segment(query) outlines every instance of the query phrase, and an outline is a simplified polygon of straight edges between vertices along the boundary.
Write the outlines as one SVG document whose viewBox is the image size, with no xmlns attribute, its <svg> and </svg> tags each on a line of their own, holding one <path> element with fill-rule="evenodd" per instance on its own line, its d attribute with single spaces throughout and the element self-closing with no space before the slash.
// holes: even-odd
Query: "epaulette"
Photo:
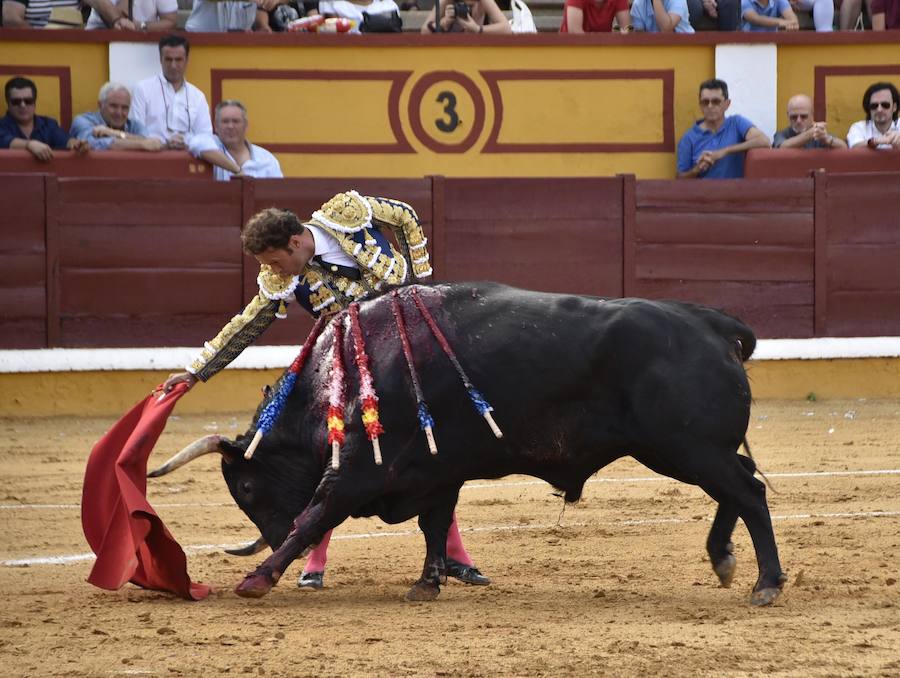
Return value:
<svg viewBox="0 0 900 678">
<path fill-rule="evenodd" d="M 286 276 L 280 275 L 273 270 L 268 264 L 261 265 L 257 280 L 261 294 L 268 299 L 281 302 L 276 317 L 282 318 L 286 317 L 285 299 L 286 300 L 292 297 L 300 281 L 300 277 L 296 275 L 292 276 Z"/>
<path fill-rule="evenodd" d="M 312 215 L 312 220 L 330 228 L 345 233 L 355 233 L 364 228 L 371 226 L 372 214 L 372 209 L 368 202 L 356 191 L 351 190 L 346 192 L 337 194 Z"/>
</svg>

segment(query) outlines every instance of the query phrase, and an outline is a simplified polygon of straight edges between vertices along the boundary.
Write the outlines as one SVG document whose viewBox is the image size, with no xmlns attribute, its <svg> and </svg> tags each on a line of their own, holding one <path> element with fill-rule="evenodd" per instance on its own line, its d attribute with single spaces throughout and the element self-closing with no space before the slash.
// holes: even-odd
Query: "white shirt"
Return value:
<svg viewBox="0 0 900 678">
<path fill-rule="evenodd" d="M 251 1 L 227 1 L 193 0 L 192 11 L 185 24 L 185 30 L 191 32 L 243 32 L 251 29 L 256 17 L 257 5 Z"/>
<path fill-rule="evenodd" d="M 863 143 L 876 136 L 883 134 L 875 128 L 874 121 L 868 120 L 855 122 L 848 131 L 847 140 L 848 147 L 852 148 L 857 145 Z M 887 132 L 895 132 L 900 131 L 900 120 L 894 120 Z M 891 148 L 890 144 L 880 144 L 877 148 Z"/>
<path fill-rule="evenodd" d="M 310 231 L 313 237 L 315 244 L 315 255 L 322 257 L 323 261 L 349 267 L 359 268 L 358 263 L 343 250 L 335 239 L 316 226 L 309 224 L 304 224 L 304 227 Z"/>
<path fill-rule="evenodd" d="M 247 146 L 250 151 L 250 158 L 241 166 L 242 174 L 257 178 L 282 178 L 283 174 L 277 159 L 274 155 L 262 147 L 246 142 Z M 221 140 L 217 135 L 199 134 L 193 136 L 188 144 L 188 149 L 191 154 L 200 159 L 202 152 L 215 150 L 222 152 L 238 164 L 237 160 L 231 155 Z M 233 174 L 224 168 L 214 166 L 214 176 L 217 181 L 228 181 L 232 178 Z"/>
<path fill-rule="evenodd" d="M 139 26 L 141 22 L 153 22 L 159 20 L 160 15 L 178 11 L 178 0 L 133 0 L 132 13 L 132 21 Z M 107 27 L 95 8 L 91 10 L 85 29 L 103 29 Z M 123 8 L 127 10 L 128 0 L 109 0 L 113 6 L 123 5 Z"/>
<path fill-rule="evenodd" d="M 147 135 L 167 142 L 175 133 L 181 133 L 187 143 L 196 134 L 213 134 L 209 108 L 205 95 L 197 88 L 186 81 L 177 92 L 161 73 L 136 84 L 132 96 L 131 117 L 140 122 L 147 128 Z"/>
</svg>

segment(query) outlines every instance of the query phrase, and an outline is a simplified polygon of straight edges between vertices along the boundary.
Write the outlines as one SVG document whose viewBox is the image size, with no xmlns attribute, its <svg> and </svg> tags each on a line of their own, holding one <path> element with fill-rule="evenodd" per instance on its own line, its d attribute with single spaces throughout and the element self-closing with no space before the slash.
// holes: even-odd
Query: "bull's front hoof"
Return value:
<svg viewBox="0 0 900 678">
<path fill-rule="evenodd" d="M 260 598 L 267 594 L 273 587 L 278 579 L 265 573 L 254 572 L 246 576 L 242 582 L 235 588 L 235 592 L 238 596 L 248 598 Z"/>
<path fill-rule="evenodd" d="M 440 588 L 437 584 L 424 580 L 419 579 L 410 589 L 405 596 L 406 600 L 412 602 L 425 602 L 435 600 L 438 596 L 440 592 Z"/>
<path fill-rule="evenodd" d="M 754 606 L 764 606 L 769 605 L 775 601 L 781 593 L 781 589 L 777 587 L 771 587 L 754 591 L 751 597 L 751 604 Z"/>
<path fill-rule="evenodd" d="M 720 582 L 722 587 L 727 588 L 731 587 L 736 569 L 736 558 L 730 554 L 724 558 L 713 566 L 714 571 Z"/>
</svg>

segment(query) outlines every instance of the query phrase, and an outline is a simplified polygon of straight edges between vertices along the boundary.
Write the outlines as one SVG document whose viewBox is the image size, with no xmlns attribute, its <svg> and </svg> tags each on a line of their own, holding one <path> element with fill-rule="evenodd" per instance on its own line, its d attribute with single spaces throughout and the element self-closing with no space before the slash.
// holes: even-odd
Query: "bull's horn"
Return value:
<svg viewBox="0 0 900 678">
<path fill-rule="evenodd" d="M 261 535 L 257 540 L 242 547 L 231 549 L 225 549 L 226 553 L 237 556 L 248 556 L 257 554 L 268 546 L 266 541 Z"/>
<path fill-rule="evenodd" d="M 173 456 L 160 467 L 148 473 L 148 477 L 154 478 L 165 475 L 195 459 L 203 455 L 215 452 L 221 453 L 220 444 L 223 438 L 218 435 L 208 435 L 192 443 Z"/>
</svg>

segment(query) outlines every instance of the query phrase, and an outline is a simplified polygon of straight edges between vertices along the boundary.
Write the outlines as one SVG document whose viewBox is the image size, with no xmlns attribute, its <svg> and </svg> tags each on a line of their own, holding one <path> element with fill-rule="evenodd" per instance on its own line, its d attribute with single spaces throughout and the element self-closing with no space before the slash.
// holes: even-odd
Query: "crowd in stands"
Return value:
<svg viewBox="0 0 900 678">
<path fill-rule="evenodd" d="M 800 23 L 794 10 L 810 11 L 816 31 L 829 32 L 834 30 L 836 4 L 839 8 L 838 25 L 839 30 L 851 30 L 862 26 L 862 0 L 629 0 L 615 0 L 565 0 L 563 17 L 560 32 L 568 33 L 609 32 L 615 30 L 622 32 L 634 31 L 690 33 L 712 21 L 717 30 L 757 32 L 784 30 L 789 31 L 799 30 Z M 867 0 L 867 12 L 873 30 L 900 29 L 900 0 Z"/>
<path fill-rule="evenodd" d="M 185 150 L 214 166 L 214 175 L 217 180 L 229 180 L 234 176 L 250 176 L 260 178 L 279 178 L 283 176 L 278 160 L 268 151 L 251 143 L 246 136 L 249 124 L 246 106 L 236 100 L 224 100 L 215 108 L 215 128 L 205 95 L 184 78 L 191 44 L 182 35 L 165 35 L 159 42 L 161 73 L 136 84 L 132 93 L 123 83 L 107 82 L 99 90 L 97 110 L 83 113 L 75 117 L 69 132 L 64 131 L 54 119 L 36 114 L 38 98 L 37 86 L 32 80 L 17 75 L 8 81 L 4 88 L 7 112 L 0 122 L 0 149 L 26 149 L 40 161 L 51 161 L 55 150 L 72 150 L 78 152 L 116 150 L 156 152 L 164 149 Z"/>
<path fill-rule="evenodd" d="M 680 139 L 677 150 L 677 178 L 682 179 L 700 178 L 707 179 L 742 178 L 744 171 L 744 154 L 750 149 L 761 148 L 844 149 L 862 147 L 873 149 L 900 149 L 900 126 L 898 120 L 900 97 L 896 86 L 889 82 L 877 82 L 867 87 L 862 100 L 865 119 L 854 123 L 849 130 L 846 142 L 829 132 L 825 122 L 813 120 L 811 99 L 807 95 L 799 94 L 790 98 L 787 107 L 788 126 L 775 134 L 772 141 L 748 119 L 740 115 L 726 116 L 730 103 L 727 83 L 719 79 L 711 79 L 699 84 L 699 105 L 702 116 Z"/>
<path fill-rule="evenodd" d="M 34 81 L 17 75 L 6 82 L 4 92 L 8 112 L 0 121 L 0 149 L 26 149 L 39 161 L 51 161 L 54 150 L 71 150 L 81 154 L 90 151 L 121 150 L 155 152 L 166 149 L 185 150 L 213 165 L 216 180 L 228 180 L 235 176 L 280 178 L 283 174 L 276 156 L 246 139 L 249 123 L 246 107 L 238 100 L 224 100 L 216 106 L 214 120 L 204 93 L 185 79 L 191 45 L 183 35 L 168 34 L 158 41 L 160 73 L 137 83 L 131 92 L 124 84 L 109 81 L 99 89 L 97 110 L 82 113 L 73 119 L 69 133 L 62 129 L 54 118 L 37 115 L 38 91 Z M 776 133 L 772 141 L 747 118 L 740 115 L 725 115 L 731 104 L 727 82 L 713 78 L 700 84 L 698 101 L 702 117 L 682 136 L 677 148 L 677 178 L 742 178 L 745 151 L 755 148 L 847 149 L 865 146 L 872 149 L 900 149 L 900 128 L 898 122 L 900 95 L 895 84 L 880 81 L 869 86 L 863 96 L 864 119 L 852 124 L 844 140 L 828 129 L 824 121 L 814 121 L 812 99 L 803 93 L 790 98 L 787 105 L 788 126 Z M 661 16 L 653 6 L 664 0 L 634 0 L 645 4 L 646 14 L 631 8 L 631 17 L 640 16 L 644 26 L 666 25 L 673 31 L 682 21 L 689 26 L 686 8 L 680 14 Z M 482 20 L 492 12 L 489 5 L 484 15 L 444 15 L 449 21 L 470 23 L 483 30 Z M 587 14 L 577 16 L 579 21 L 586 20 Z"/>
<path fill-rule="evenodd" d="M 796 11 L 810 12 L 816 31 L 849 30 L 863 27 L 863 15 L 868 17 L 873 30 L 900 29 L 900 0 L 564 0 L 560 29 L 561 33 L 632 31 L 689 33 L 712 26 L 721 31 L 792 31 L 801 28 Z M 401 10 L 418 9 L 417 0 L 318 0 L 192 0 L 192 8 L 184 26 L 187 31 L 204 32 L 295 30 L 301 26 L 323 26 L 319 23 L 303 24 L 308 17 L 340 23 L 325 24 L 320 30 L 359 32 L 402 32 Z M 179 0 L 2 0 L 2 26 L 24 28 L 81 27 L 83 14 L 90 10 L 85 27 L 89 29 L 106 28 L 127 31 L 172 31 L 176 26 Z M 422 32 L 510 33 L 516 31 L 496 0 L 438 0 L 438 24 L 431 19 L 422 24 Z M 510 0 L 500 0 L 507 8 Z"/>
</svg>

